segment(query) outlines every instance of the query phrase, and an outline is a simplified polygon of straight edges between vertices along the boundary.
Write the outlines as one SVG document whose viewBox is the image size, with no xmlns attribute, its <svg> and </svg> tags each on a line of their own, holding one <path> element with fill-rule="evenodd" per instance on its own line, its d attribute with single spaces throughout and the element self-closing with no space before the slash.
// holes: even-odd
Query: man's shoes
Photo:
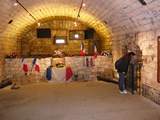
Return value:
<svg viewBox="0 0 160 120">
<path fill-rule="evenodd" d="M 127 94 L 127 91 L 125 90 L 121 91 L 120 90 L 120 94 Z"/>
<path fill-rule="evenodd" d="M 124 90 L 123 93 L 126 94 L 127 94 L 127 90 Z"/>
<path fill-rule="evenodd" d="M 120 91 L 120 94 L 124 94 L 124 92 L 122 91 Z"/>
</svg>

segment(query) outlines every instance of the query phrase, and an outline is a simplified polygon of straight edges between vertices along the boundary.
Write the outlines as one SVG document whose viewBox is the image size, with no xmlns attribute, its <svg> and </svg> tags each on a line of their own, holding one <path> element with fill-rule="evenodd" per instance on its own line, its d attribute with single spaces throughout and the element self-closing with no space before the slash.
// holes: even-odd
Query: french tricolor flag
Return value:
<svg viewBox="0 0 160 120">
<path fill-rule="evenodd" d="M 27 75 L 28 71 L 29 71 L 28 64 L 27 64 L 25 59 L 23 57 L 22 62 L 23 67 L 22 68 L 25 74 Z"/>
<path fill-rule="evenodd" d="M 39 61 L 37 61 L 35 65 L 35 71 L 39 73 L 40 72 L 40 68 Z"/>
<path fill-rule="evenodd" d="M 33 67 L 36 72 L 40 72 L 40 68 L 39 61 L 37 58 L 34 58 L 32 64 L 32 69 L 30 70 L 33 70 Z"/>
<path fill-rule="evenodd" d="M 85 50 L 83 42 L 81 42 L 80 52 L 80 56 L 85 56 Z"/>
<path fill-rule="evenodd" d="M 97 58 L 98 53 L 97 48 L 95 43 L 94 45 L 94 58 Z"/>
</svg>

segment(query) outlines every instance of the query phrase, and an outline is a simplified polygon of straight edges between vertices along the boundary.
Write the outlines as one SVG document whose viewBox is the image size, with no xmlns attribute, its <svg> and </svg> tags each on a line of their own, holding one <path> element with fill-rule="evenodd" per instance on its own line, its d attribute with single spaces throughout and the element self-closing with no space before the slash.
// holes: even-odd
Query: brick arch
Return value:
<svg viewBox="0 0 160 120">
<path fill-rule="evenodd" d="M 71 17 L 76 19 L 77 17 L 77 10 L 75 13 L 74 7 L 69 5 L 55 4 L 50 4 L 46 5 L 46 8 L 44 8 L 43 9 L 41 5 L 37 6 L 33 6 L 28 9 L 37 20 L 38 21 L 47 17 L 56 16 L 66 16 Z M 17 36 L 21 34 L 21 32 L 23 32 L 27 26 L 28 26 L 35 23 L 36 21 L 33 20 L 31 16 L 30 16 L 23 10 L 20 11 L 22 12 L 17 13 L 13 20 L 13 23 L 7 27 L 5 31 L 3 33 L 4 36 Z M 109 39 L 111 35 L 111 31 L 107 25 L 102 21 L 93 15 L 89 13 L 84 10 L 81 13 L 80 17 L 77 19 L 87 24 L 95 29 L 104 39 L 109 40 L 108 37 Z"/>
</svg>

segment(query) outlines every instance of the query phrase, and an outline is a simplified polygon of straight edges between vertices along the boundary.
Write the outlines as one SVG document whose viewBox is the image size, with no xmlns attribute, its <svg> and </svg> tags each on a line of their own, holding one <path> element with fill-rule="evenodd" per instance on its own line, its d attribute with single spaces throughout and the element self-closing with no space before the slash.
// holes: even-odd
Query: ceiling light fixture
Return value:
<svg viewBox="0 0 160 120">
<path fill-rule="evenodd" d="M 8 23 L 9 24 L 11 24 L 13 22 L 12 18 Z"/>
<path fill-rule="evenodd" d="M 84 3 L 81 5 L 84 7 L 87 5 Z"/>
<path fill-rule="evenodd" d="M 18 3 L 16 2 L 12 5 L 17 6 L 18 6 Z"/>
<path fill-rule="evenodd" d="M 41 25 L 41 23 L 39 22 L 37 24 L 39 28 Z"/>
<path fill-rule="evenodd" d="M 74 25 L 76 28 L 77 26 L 77 22 L 75 20 Z"/>
</svg>

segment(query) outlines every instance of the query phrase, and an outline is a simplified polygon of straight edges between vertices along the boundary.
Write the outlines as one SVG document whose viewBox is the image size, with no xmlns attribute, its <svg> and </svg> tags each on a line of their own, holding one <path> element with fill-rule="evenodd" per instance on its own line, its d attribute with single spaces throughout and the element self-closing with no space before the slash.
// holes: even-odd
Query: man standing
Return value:
<svg viewBox="0 0 160 120">
<path fill-rule="evenodd" d="M 125 83 L 125 77 L 127 73 L 128 69 L 128 67 L 130 63 L 132 56 L 136 55 L 135 54 L 134 52 L 131 52 L 127 53 L 127 54 L 123 56 L 115 62 L 115 67 L 119 75 L 119 85 L 120 93 L 123 94 L 127 94 Z"/>
</svg>

